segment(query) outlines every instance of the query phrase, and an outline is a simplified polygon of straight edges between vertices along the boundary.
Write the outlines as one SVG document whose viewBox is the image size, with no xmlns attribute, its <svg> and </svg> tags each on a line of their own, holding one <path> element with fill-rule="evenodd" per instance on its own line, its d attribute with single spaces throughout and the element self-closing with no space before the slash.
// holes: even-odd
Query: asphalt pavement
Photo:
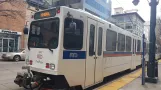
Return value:
<svg viewBox="0 0 161 90">
<path fill-rule="evenodd" d="M 12 61 L 4 61 L 0 60 L 0 90 L 25 90 L 14 83 L 14 80 L 17 74 L 17 72 L 18 72 L 22 71 L 21 67 L 23 66 L 25 62 L 23 61 L 18 62 Z"/>
<path fill-rule="evenodd" d="M 17 72 L 21 72 L 23 70 L 21 69 L 22 67 L 25 63 L 24 61 L 17 62 L 13 61 L 4 61 L 0 60 L 0 90 L 25 90 L 24 88 L 20 87 L 14 83 L 14 80 L 17 74 Z M 161 90 L 161 74 L 159 71 L 159 80 L 157 84 L 146 83 L 143 87 L 141 84 L 141 77 L 137 78 L 133 81 L 123 87 L 119 89 L 116 90 Z M 161 67 L 161 61 L 158 66 L 160 69 Z M 161 69 L 157 70 L 160 71 L 160 70 Z M 108 89 L 103 89 L 106 90 Z M 118 81 L 120 81 L 119 79 Z"/>
</svg>

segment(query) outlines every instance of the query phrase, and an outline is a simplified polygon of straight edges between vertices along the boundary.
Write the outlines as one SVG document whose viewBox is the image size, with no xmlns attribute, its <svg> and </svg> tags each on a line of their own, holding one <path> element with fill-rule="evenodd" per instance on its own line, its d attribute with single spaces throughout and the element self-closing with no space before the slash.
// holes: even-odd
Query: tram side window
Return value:
<svg viewBox="0 0 161 90">
<path fill-rule="evenodd" d="M 126 51 L 129 52 L 131 51 L 131 43 L 132 45 L 131 41 L 131 37 L 127 36 L 126 37 Z"/>
<path fill-rule="evenodd" d="M 64 28 L 64 47 L 65 49 L 74 50 L 81 50 L 83 46 L 83 22 L 82 21 L 77 19 L 73 19 L 73 20 L 76 24 L 76 30 L 71 30 L 69 27 L 70 22 L 72 22 L 72 18 L 67 18 L 65 19 Z"/>
<path fill-rule="evenodd" d="M 0 52 L 2 52 L 2 39 L 0 39 Z"/>
<path fill-rule="evenodd" d="M 118 36 L 118 48 L 117 46 L 118 50 L 119 51 L 124 51 L 125 49 L 125 35 L 119 33 Z"/>
<path fill-rule="evenodd" d="M 95 41 L 94 43 L 95 31 L 95 27 L 92 23 L 90 26 L 90 34 L 89 47 L 89 56 L 93 56 L 94 54 L 94 45 Z"/>
<path fill-rule="evenodd" d="M 138 42 L 137 45 L 137 52 L 139 52 L 141 48 L 141 41 L 140 40 L 136 41 Z"/>
<path fill-rule="evenodd" d="M 116 51 L 116 45 L 117 37 L 117 33 L 113 31 L 109 30 L 107 30 L 106 35 L 106 50 L 109 51 Z"/>
<path fill-rule="evenodd" d="M 102 38 L 103 34 L 102 36 L 103 32 L 103 30 L 100 26 L 99 28 L 99 32 L 98 41 L 98 56 L 101 56 L 102 54 Z"/>
</svg>

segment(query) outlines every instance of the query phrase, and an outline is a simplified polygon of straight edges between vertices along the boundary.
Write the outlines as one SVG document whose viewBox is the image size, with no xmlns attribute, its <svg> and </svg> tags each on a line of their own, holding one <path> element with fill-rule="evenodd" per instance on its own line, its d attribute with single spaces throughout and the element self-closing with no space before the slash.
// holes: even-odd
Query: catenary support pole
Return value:
<svg viewBox="0 0 161 90">
<path fill-rule="evenodd" d="M 147 70 L 147 76 L 148 76 L 145 80 L 147 81 L 145 82 L 157 83 L 157 79 L 155 73 L 156 75 L 156 67 L 157 69 L 156 65 L 155 54 L 156 49 L 155 51 L 156 47 L 155 43 L 156 41 L 155 31 L 156 23 L 156 14 L 157 12 L 156 11 L 158 3 L 157 0 L 151 0 L 150 7 L 151 5 L 151 10 L 150 25 L 150 36 L 149 51 L 149 59 L 148 63 L 147 67 L 148 65 Z"/>
<path fill-rule="evenodd" d="M 143 38 L 142 42 L 143 40 L 142 47 L 142 51 L 143 49 L 142 54 L 142 85 L 146 84 L 145 83 L 145 44 L 146 46 L 144 39 L 145 41 L 145 34 L 143 34 L 142 40 Z"/>
</svg>

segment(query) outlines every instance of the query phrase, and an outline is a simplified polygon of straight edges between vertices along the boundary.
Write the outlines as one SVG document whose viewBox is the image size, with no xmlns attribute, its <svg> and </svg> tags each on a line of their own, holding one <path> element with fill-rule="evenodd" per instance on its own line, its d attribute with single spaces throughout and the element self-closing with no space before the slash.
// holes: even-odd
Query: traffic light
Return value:
<svg viewBox="0 0 161 90">
<path fill-rule="evenodd" d="M 141 1 L 139 0 L 133 0 L 132 2 L 135 6 L 139 4 L 138 3 Z"/>
</svg>

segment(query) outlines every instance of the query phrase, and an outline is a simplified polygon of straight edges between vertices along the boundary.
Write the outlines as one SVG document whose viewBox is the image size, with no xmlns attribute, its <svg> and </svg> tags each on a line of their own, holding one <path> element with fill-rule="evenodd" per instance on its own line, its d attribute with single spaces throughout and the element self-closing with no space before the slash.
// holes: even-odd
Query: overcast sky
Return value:
<svg viewBox="0 0 161 90">
<path fill-rule="evenodd" d="M 112 2 L 112 8 L 121 7 L 125 8 L 124 9 L 124 10 L 137 9 L 138 9 L 138 12 L 145 21 L 149 21 L 150 19 L 150 7 L 147 0 L 140 0 L 140 4 L 139 2 L 138 6 L 134 6 L 132 2 L 132 0 L 111 0 Z M 160 16 L 161 18 L 161 1 L 160 3 L 157 7 L 157 12 L 158 10 L 157 15 L 158 16 Z M 113 15 L 114 13 L 114 9 L 112 13 Z"/>
</svg>

